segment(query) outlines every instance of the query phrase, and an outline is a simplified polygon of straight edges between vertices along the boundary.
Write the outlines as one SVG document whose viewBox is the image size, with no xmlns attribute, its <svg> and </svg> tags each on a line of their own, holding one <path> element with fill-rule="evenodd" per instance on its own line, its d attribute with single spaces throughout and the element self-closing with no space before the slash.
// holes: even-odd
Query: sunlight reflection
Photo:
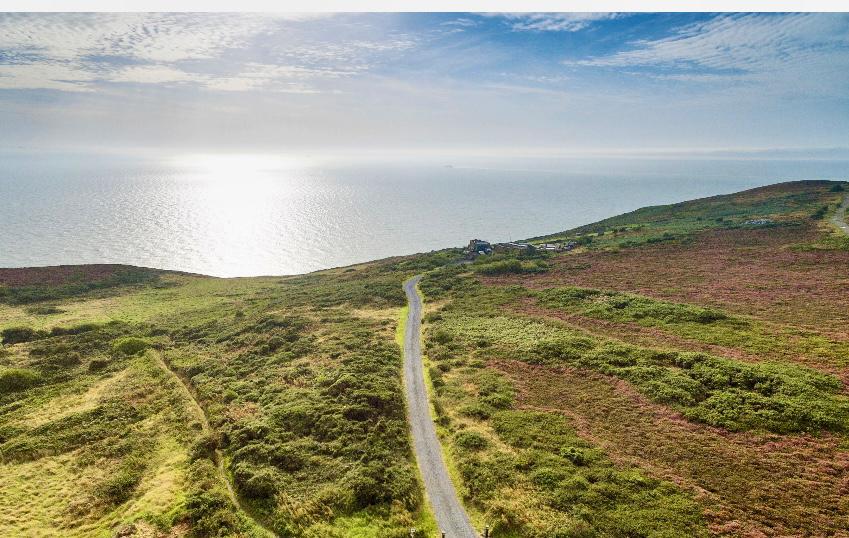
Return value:
<svg viewBox="0 0 849 538">
<path fill-rule="evenodd" d="M 276 172 L 298 169 L 305 167 L 308 163 L 306 159 L 289 155 L 255 154 L 189 154 L 176 157 L 174 161 L 176 165 L 186 170 L 196 179 L 211 181 L 228 181 L 232 180 L 245 181 L 259 179 L 266 179 Z"/>
</svg>

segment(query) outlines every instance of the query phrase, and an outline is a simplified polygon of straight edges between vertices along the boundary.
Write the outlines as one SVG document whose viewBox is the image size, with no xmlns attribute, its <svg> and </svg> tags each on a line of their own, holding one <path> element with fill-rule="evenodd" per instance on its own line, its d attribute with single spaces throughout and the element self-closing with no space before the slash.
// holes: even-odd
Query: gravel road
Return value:
<svg viewBox="0 0 849 538">
<path fill-rule="evenodd" d="M 405 282 L 404 287 L 409 307 L 404 344 L 404 382 L 409 418 L 416 457 L 427 495 L 432 507 L 438 525 L 447 538 L 479 538 L 466 512 L 462 506 L 452 483 L 443 459 L 440 445 L 430 413 L 427 390 L 425 384 L 422 361 L 420 336 L 422 301 L 415 288 L 422 276 L 417 276 Z"/>
<path fill-rule="evenodd" d="M 831 219 L 832 223 L 849 235 L 849 226 L 846 221 L 847 208 L 849 208 L 849 193 L 844 198 L 844 200 L 842 204 L 835 214 Z"/>
</svg>

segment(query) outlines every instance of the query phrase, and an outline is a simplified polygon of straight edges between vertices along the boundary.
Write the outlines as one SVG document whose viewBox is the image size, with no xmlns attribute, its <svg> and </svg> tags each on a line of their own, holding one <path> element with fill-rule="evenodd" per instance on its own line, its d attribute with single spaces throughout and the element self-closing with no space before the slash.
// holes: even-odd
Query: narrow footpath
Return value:
<svg viewBox="0 0 849 538">
<path fill-rule="evenodd" d="M 202 431 L 205 435 L 212 432 L 206 413 L 197 400 L 189 383 L 163 360 L 159 353 L 155 352 L 155 359 L 158 366 L 177 381 L 185 398 L 201 423 Z M 275 533 L 256 517 L 252 513 L 247 507 L 242 504 L 232 484 L 224 465 L 224 457 L 220 450 L 215 448 L 215 457 L 219 474 L 225 485 L 231 502 L 235 508 L 241 511 L 253 522 L 256 527 L 272 537 L 276 537 Z"/>
<path fill-rule="evenodd" d="M 431 416 L 423 369 L 421 350 L 421 320 L 422 302 L 416 288 L 421 276 L 419 275 L 405 282 L 404 287 L 409 307 L 404 340 L 404 383 L 410 424 L 417 463 L 425 486 L 426 494 L 431 505 L 438 525 L 447 538 L 480 538 L 474 529 L 468 515 L 460 502 L 444 461 L 441 448 Z"/>
<path fill-rule="evenodd" d="M 849 193 L 844 198 L 842 205 L 838 209 L 831 219 L 831 222 L 845 233 L 849 234 L 849 225 L 846 221 L 846 217 L 847 209 L 849 209 Z"/>
</svg>

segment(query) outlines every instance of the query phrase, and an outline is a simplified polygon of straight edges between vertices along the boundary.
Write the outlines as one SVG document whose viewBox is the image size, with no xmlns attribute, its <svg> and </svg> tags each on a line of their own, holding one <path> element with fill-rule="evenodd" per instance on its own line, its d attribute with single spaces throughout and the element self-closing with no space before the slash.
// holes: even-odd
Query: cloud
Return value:
<svg viewBox="0 0 849 538">
<path fill-rule="evenodd" d="M 441 23 L 441 25 L 446 26 L 451 26 L 463 28 L 468 28 L 477 26 L 481 23 L 472 19 L 466 18 L 459 18 L 455 19 Z"/>
<path fill-rule="evenodd" d="M 701 69 L 720 74 L 737 75 L 741 72 L 758 73 L 775 71 L 791 65 L 802 65 L 834 53 L 845 56 L 849 46 L 849 18 L 832 14 L 798 14 L 780 15 L 760 14 L 721 15 L 704 22 L 687 25 L 675 30 L 671 36 L 653 40 L 642 40 L 633 42 L 630 49 L 613 54 L 570 63 L 579 65 L 602 67 L 644 66 L 683 70 Z"/>
<path fill-rule="evenodd" d="M 615 13 L 510 13 L 506 14 L 496 14 L 507 20 L 514 31 L 560 32 L 576 32 L 588 27 L 598 21 L 614 19 L 622 15 Z"/>
<path fill-rule="evenodd" d="M 133 66 L 122 70 L 109 79 L 113 82 L 128 82 L 133 83 L 156 84 L 190 82 L 204 82 L 208 78 L 191 74 L 184 71 L 165 66 L 157 65 L 147 65 L 145 66 Z"/>
<path fill-rule="evenodd" d="M 129 13 L 117 14 L 100 13 L 96 14 L 1 14 L 0 22 L 0 89 L 47 89 L 69 91 L 92 91 L 96 82 L 167 84 L 197 83 L 213 88 L 226 88 L 234 85 L 223 81 L 232 77 L 193 72 L 185 67 L 184 63 L 220 58 L 226 51 L 247 47 L 257 36 L 275 31 L 282 20 L 303 20 L 310 17 L 298 15 L 286 16 L 253 14 Z M 266 78 L 283 77 L 301 78 L 318 74 L 313 70 L 277 66 L 277 73 Z M 250 84 L 262 87 L 267 81 L 255 81 Z M 326 76 L 340 76 L 336 71 Z M 237 78 L 258 79 L 252 76 Z"/>
<path fill-rule="evenodd" d="M 275 19 L 261 15 L 215 14 L 98 13 L 94 14 L 8 14 L 0 16 L 0 50 L 15 50 L 34 58 L 49 58 L 57 60 L 75 60 L 88 56 L 119 56 L 152 62 L 175 61 L 213 57 L 219 51 L 244 45 L 249 38 L 268 29 Z"/>
<path fill-rule="evenodd" d="M 96 79 L 93 74 L 81 72 L 77 69 L 62 64 L 46 63 L 39 63 L 35 64 L 20 64 L 0 65 L 0 89 L 48 89 L 73 92 L 90 91 L 88 83 Z"/>
</svg>

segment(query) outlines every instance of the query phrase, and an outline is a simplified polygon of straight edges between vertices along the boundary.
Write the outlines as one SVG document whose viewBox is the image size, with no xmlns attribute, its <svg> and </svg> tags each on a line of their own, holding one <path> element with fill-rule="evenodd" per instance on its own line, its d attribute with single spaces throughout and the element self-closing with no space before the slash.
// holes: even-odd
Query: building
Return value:
<svg viewBox="0 0 849 538">
<path fill-rule="evenodd" d="M 535 247 L 533 245 L 526 243 L 509 242 L 507 243 L 497 243 L 492 247 L 495 252 L 514 251 L 528 251 L 535 250 Z"/>
<path fill-rule="evenodd" d="M 480 255 L 486 255 L 491 254 L 493 250 L 492 245 L 488 242 L 483 240 L 477 239 L 472 239 L 469 244 L 465 251 L 468 257 L 472 258 L 476 257 Z"/>
</svg>

